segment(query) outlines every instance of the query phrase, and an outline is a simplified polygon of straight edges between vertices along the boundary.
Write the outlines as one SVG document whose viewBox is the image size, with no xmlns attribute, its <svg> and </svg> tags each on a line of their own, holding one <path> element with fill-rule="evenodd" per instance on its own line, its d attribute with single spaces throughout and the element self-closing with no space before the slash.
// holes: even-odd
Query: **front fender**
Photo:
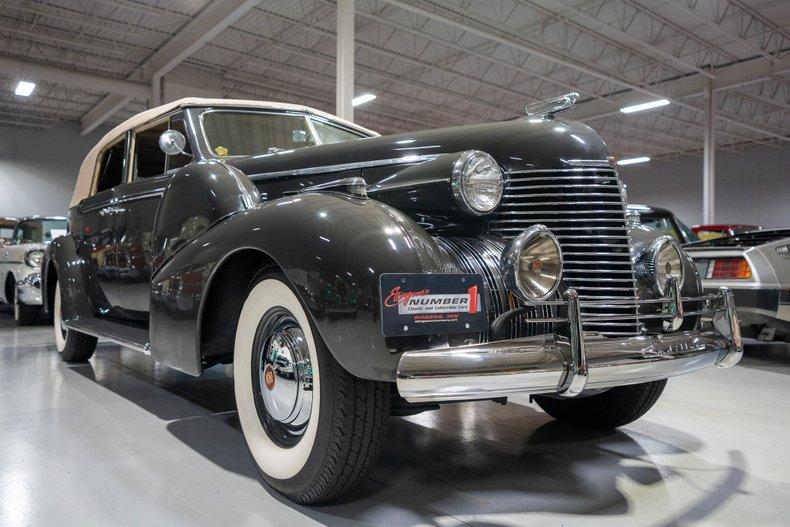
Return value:
<svg viewBox="0 0 790 527">
<path fill-rule="evenodd" d="M 252 249 L 264 254 L 278 265 L 291 283 L 332 354 L 345 369 L 362 378 L 390 381 L 394 379 L 398 356 L 390 352 L 380 329 L 379 294 L 379 275 L 390 272 L 408 273 L 447 272 L 452 266 L 430 236 L 405 214 L 374 200 L 362 199 L 331 192 L 316 192 L 288 196 L 235 214 L 205 232 L 177 253 L 157 272 L 152 281 L 151 316 L 151 342 L 154 358 L 189 373 L 199 374 L 201 369 L 200 327 L 208 291 L 223 262 L 239 251 Z"/>
<path fill-rule="evenodd" d="M 98 290 L 96 284 L 89 278 L 92 274 L 88 265 L 89 258 L 82 258 L 78 253 L 76 240 L 69 234 L 57 238 L 50 244 L 48 251 L 60 285 L 61 293 L 61 309 L 63 321 L 75 321 L 81 318 L 90 318 L 94 316 L 94 310 L 89 298 L 97 298 Z M 48 282 L 45 288 L 42 275 L 42 292 L 50 287 L 54 289 Z"/>
</svg>

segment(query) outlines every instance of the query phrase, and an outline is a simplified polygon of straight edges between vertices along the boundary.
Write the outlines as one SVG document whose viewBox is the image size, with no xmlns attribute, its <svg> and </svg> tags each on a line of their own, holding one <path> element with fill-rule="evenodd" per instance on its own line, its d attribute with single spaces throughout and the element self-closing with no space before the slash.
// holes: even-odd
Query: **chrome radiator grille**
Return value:
<svg viewBox="0 0 790 527">
<path fill-rule="evenodd" d="M 587 168 L 509 172 L 504 196 L 498 211 L 491 216 L 491 233 L 508 239 L 533 224 L 545 224 L 557 237 L 563 250 L 565 283 L 578 291 L 582 300 L 633 299 L 637 296 L 620 182 L 614 169 Z M 636 307 L 610 306 L 585 307 L 581 315 L 593 317 L 634 315 L 634 319 L 586 322 L 583 329 L 611 336 L 637 335 L 641 333 Z"/>
</svg>

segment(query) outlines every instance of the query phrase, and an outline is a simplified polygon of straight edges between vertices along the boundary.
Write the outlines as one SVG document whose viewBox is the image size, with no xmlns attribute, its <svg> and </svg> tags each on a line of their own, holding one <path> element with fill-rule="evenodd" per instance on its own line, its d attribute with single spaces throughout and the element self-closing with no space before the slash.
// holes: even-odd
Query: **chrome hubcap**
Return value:
<svg viewBox="0 0 790 527">
<path fill-rule="evenodd" d="M 277 309 L 263 317 L 256 340 L 257 372 L 257 386 L 261 404 L 258 409 L 261 420 L 269 436 L 275 441 L 284 446 L 292 446 L 300 439 L 309 422 L 312 406 L 313 375 L 308 346 L 302 329 L 289 312 Z"/>
</svg>

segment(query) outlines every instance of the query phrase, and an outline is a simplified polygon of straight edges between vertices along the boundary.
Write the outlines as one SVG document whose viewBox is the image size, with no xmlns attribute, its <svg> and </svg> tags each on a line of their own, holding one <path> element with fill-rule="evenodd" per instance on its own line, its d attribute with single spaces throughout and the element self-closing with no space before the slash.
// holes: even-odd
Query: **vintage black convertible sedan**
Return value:
<svg viewBox="0 0 790 527">
<path fill-rule="evenodd" d="M 655 403 L 669 377 L 716 365 L 726 367 L 739 362 L 742 345 L 731 293 L 725 289 L 704 295 L 694 263 L 672 239 L 625 222 L 623 189 L 605 144 L 589 126 L 554 116 L 576 100 L 573 94 L 526 108 L 528 116 L 510 121 L 380 137 L 357 125 L 306 107 L 250 101 L 185 99 L 141 113 L 114 129 L 88 154 L 81 168 L 69 215 L 70 233 L 53 241 L 44 266 L 45 304 L 53 311 L 56 346 L 64 361 L 87 361 L 100 337 L 141 351 L 160 363 L 195 376 L 212 365 L 233 363 L 238 416 L 252 457 L 265 481 L 297 503 L 313 503 L 336 497 L 356 484 L 380 452 L 389 416 L 434 409 L 441 403 L 474 400 L 502 400 L 512 394 L 531 394 L 546 412 L 569 423 L 608 429 L 636 420 Z M 701 315 L 714 319 L 713 328 L 700 327 Z"/>
</svg>

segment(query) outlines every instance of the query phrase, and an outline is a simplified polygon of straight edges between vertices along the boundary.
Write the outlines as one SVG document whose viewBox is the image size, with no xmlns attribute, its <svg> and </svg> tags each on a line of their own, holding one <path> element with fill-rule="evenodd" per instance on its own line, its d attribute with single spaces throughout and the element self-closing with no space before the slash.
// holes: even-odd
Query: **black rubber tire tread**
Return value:
<svg viewBox="0 0 790 527">
<path fill-rule="evenodd" d="M 93 336 L 77 332 L 73 330 L 68 330 L 66 338 L 66 344 L 63 350 L 59 352 L 61 359 L 70 363 L 84 362 L 90 359 L 94 352 L 97 344 L 97 338 Z"/>
<path fill-rule="evenodd" d="M 599 394 L 587 397 L 573 398 L 562 398 L 539 396 L 534 396 L 535 402 L 547 413 L 557 420 L 572 425 L 596 429 L 613 429 L 635 421 L 647 412 L 655 403 L 663 391 L 667 381 L 665 379 L 646 383 L 616 387 Z"/>
<path fill-rule="evenodd" d="M 349 373 L 334 359 L 312 323 L 311 330 L 315 340 L 321 378 L 321 408 L 317 433 L 313 450 L 304 468 L 295 476 L 287 480 L 281 480 L 269 477 L 255 463 L 261 478 L 293 502 L 300 504 L 316 504 L 334 499 L 350 491 L 359 485 L 380 456 L 385 438 L 390 415 L 391 388 L 388 383 L 361 379 Z M 260 269 L 250 283 L 247 294 L 261 281 L 270 278 L 280 281 L 293 289 L 287 278 L 269 265 Z"/>
<path fill-rule="evenodd" d="M 64 349 L 58 351 L 62 360 L 68 363 L 78 363 L 88 361 L 94 353 L 97 343 L 97 338 L 93 336 L 78 332 L 74 330 L 68 330 L 66 333 Z M 53 325 L 55 323 L 54 310 L 53 308 Z"/>
<path fill-rule="evenodd" d="M 360 484 L 370 469 L 377 461 L 381 453 L 389 420 L 390 388 L 386 383 L 366 380 L 355 377 L 344 369 L 331 357 L 332 371 L 335 398 L 334 402 L 333 423 L 329 445 L 320 472 L 313 485 L 298 493 L 287 496 L 295 502 L 302 504 L 318 503 L 334 499 L 348 492 Z"/>
<path fill-rule="evenodd" d="M 17 301 L 17 304 L 14 308 L 15 319 L 14 319 L 16 326 L 26 326 L 35 324 L 38 320 L 39 310 L 40 310 L 39 306 L 32 305 L 27 305 Z"/>
</svg>

